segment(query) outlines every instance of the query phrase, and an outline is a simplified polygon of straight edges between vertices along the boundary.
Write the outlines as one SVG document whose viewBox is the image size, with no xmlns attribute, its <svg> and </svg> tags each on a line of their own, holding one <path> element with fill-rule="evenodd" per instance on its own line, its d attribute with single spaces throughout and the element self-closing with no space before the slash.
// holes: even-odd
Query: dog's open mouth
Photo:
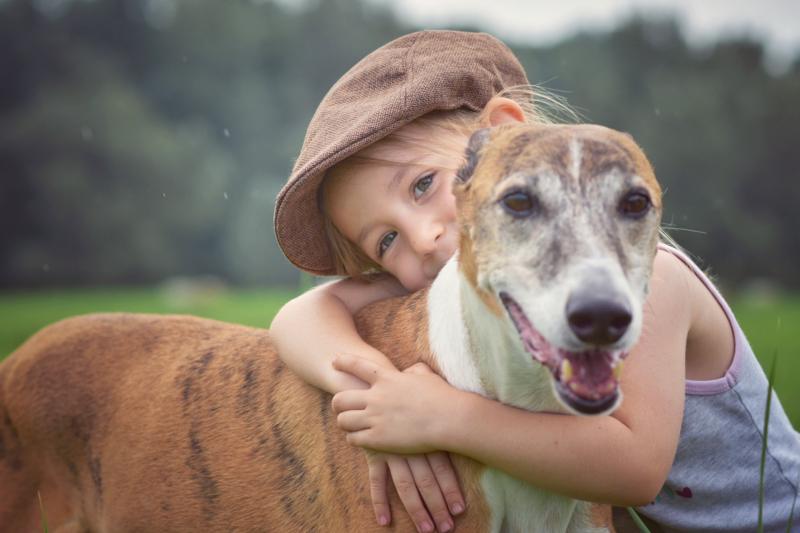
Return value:
<svg viewBox="0 0 800 533">
<path fill-rule="evenodd" d="M 505 293 L 500 293 L 500 297 L 519 334 L 526 351 L 537 361 L 549 369 L 553 376 L 556 390 L 561 398 L 569 407 L 582 414 L 596 414 L 606 412 L 615 405 L 619 396 L 618 379 L 623 359 L 628 353 L 621 350 L 610 351 L 597 348 L 583 351 L 574 352 L 554 347 L 534 328 L 518 303 Z"/>
</svg>

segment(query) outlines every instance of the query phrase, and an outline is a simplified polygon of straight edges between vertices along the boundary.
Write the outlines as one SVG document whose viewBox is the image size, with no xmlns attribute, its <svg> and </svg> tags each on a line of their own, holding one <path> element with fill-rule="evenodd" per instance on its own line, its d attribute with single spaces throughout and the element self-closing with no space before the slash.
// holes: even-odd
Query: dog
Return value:
<svg viewBox="0 0 800 533">
<path fill-rule="evenodd" d="M 42 513 L 55 532 L 127 531 L 386 531 L 375 523 L 370 501 L 366 463 L 361 450 L 348 446 L 331 410 L 330 396 L 303 383 L 277 359 L 268 331 L 193 317 L 125 314 L 98 314 L 67 319 L 39 331 L 0 365 L 0 532 L 42 531 Z M 621 362 L 641 331 L 643 302 L 656 251 L 661 207 L 661 191 L 645 155 L 628 135 L 594 125 L 552 126 L 510 125 L 475 132 L 454 183 L 460 227 L 460 249 L 427 290 L 373 304 L 356 316 L 358 332 L 402 369 L 422 360 L 455 386 L 526 409 L 591 415 L 611 412 L 622 401 L 617 379 Z M 468 458 L 452 456 L 468 509 L 455 519 L 458 532 L 611 531 L 610 509 L 552 494 Z M 390 531 L 415 531 L 407 514 L 395 511 Z M 392 492 L 391 505 L 399 510 L 399 498 Z"/>
</svg>

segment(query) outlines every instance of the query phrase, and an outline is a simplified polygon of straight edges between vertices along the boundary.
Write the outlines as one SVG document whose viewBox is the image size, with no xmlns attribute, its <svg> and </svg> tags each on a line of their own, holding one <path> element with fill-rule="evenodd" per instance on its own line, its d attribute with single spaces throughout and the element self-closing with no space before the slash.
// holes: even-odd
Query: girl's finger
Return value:
<svg viewBox="0 0 800 533">
<path fill-rule="evenodd" d="M 367 452 L 367 458 L 369 473 L 370 493 L 376 519 L 379 525 L 384 526 L 388 525 L 391 521 L 391 512 L 387 492 L 387 464 L 385 459 L 382 454 L 378 454 Z"/>
<path fill-rule="evenodd" d="M 432 533 L 434 530 L 433 522 L 421 499 L 411 471 L 405 458 L 401 456 L 393 455 L 387 455 L 387 461 L 391 476 L 400 499 L 419 532 L 426 533 Z"/>
<path fill-rule="evenodd" d="M 337 424 L 340 429 L 350 432 L 364 430 L 369 428 L 364 411 L 345 411 L 337 414 Z"/>
<path fill-rule="evenodd" d="M 337 370 L 348 373 L 366 382 L 371 385 L 377 380 L 382 369 L 380 366 L 367 359 L 360 357 L 347 354 L 337 354 L 333 360 L 333 367 Z"/>
<path fill-rule="evenodd" d="M 460 489 L 460 485 L 449 455 L 447 452 L 431 452 L 426 456 L 450 511 L 453 515 L 457 515 L 464 511 L 465 507 L 464 499 Z"/>
<path fill-rule="evenodd" d="M 339 413 L 350 410 L 364 410 L 367 406 L 367 402 L 363 390 L 352 389 L 340 392 L 334 395 L 331 403 L 334 412 Z"/>
<path fill-rule="evenodd" d="M 452 530 L 454 524 L 436 477 L 425 455 L 412 455 L 407 457 L 407 461 L 418 490 L 425 504 L 437 527 L 438 531 L 443 532 L 447 532 Z"/>
</svg>

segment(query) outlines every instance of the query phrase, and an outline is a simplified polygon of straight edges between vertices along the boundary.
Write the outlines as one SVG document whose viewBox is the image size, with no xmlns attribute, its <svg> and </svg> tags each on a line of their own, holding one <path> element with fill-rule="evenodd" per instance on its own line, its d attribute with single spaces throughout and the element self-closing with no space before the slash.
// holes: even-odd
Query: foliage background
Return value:
<svg viewBox="0 0 800 533">
<path fill-rule="evenodd" d="M 301 10 L 266 1 L 219 0 L 7 0 L 0 2 L 0 148 L 0 288 L 150 284 L 175 275 L 213 274 L 236 285 L 295 284 L 298 274 L 285 262 L 274 240 L 271 219 L 274 197 L 288 174 L 314 108 L 331 84 L 355 61 L 382 43 L 411 30 L 378 5 L 351 0 L 308 1 Z M 800 59 L 779 75 L 767 72 L 762 44 L 744 40 L 725 41 L 699 51 L 688 46 L 675 20 L 632 18 L 610 33 L 581 33 L 548 48 L 513 46 L 533 81 L 562 94 L 590 120 L 632 133 L 649 155 L 666 190 L 666 224 L 677 227 L 674 236 L 727 284 L 735 287 L 759 277 L 785 288 L 799 289 L 800 237 L 795 220 L 800 191 Z"/>
</svg>

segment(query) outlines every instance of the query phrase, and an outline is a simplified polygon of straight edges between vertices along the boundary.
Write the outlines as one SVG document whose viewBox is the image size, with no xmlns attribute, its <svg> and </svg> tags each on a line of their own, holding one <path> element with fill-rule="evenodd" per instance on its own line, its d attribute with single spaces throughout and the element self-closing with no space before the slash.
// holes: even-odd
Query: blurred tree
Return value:
<svg viewBox="0 0 800 533">
<path fill-rule="evenodd" d="M 151 283 L 172 275 L 213 273 L 234 282 L 252 284 L 294 283 L 298 275 L 279 252 L 271 227 L 273 199 L 289 173 L 316 105 L 336 79 L 362 56 L 392 38 L 412 30 L 396 21 L 386 9 L 356 0 L 310 0 L 295 8 L 265 0 L 95 0 L 7 0 L 0 2 L 0 134 L 0 287 L 108 283 Z M 728 41 L 701 51 L 688 47 L 676 20 L 634 18 L 609 33 L 579 33 L 551 47 L 514 47 L 532 80 L 564 94 L 589 120 L 631 132 L 651 157 L 666 191 L 665 223 L 675 227 L 678 240 L 710 264 L 724 280 L 735 284 L 753 276 L 769 277 L 791 287 L 799 288 L 800 240 L 793 218 L 800 198 L 800 153 L 794 145 L 800 136 L 800 59 L 785 74 L 768 73 L 761 44 L 742 40 Z"/>
</svg>

